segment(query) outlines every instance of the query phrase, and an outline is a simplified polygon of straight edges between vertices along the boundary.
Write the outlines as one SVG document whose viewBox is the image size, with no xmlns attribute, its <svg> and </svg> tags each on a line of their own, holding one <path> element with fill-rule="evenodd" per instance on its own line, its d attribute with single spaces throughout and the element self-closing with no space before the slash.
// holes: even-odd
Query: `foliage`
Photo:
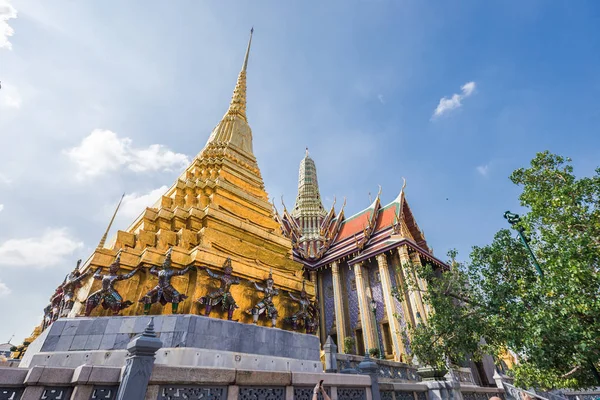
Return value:
<svg viewBox="0 0 600 400">
<path fill-rule="evenodd" d="M 375 358 L 379 358 L 380 355 L 379 350 L 378 348 L 370 348 L 369 351 L 370 356 Z"/>
<path fill-rule="evenodd" d="M 350 354 L 354 352 L 355 344 L 355 340 L 353 337 L 349 336 L 344 339 L 343 347 L 344 345 L 344 351 L 346 354 Z"/>
<path fill-rule="evenodd" d="M 447 363 L 457 364 L 470 357 L 477 359 L 481 357 L 486 347 L 480 345 L 481 334 L 488 328 L 480 317 L 478 309 L 470 306 L 473 302 L 467 276 L 454 260 L 454 267 L 442 274 L 430 265 L 421 266 L 409 263 L 403 265 L 403 275 L 409 289 L 415 291 L 420 291 L 423 286 L 418 284 L 421 280 L 429 282 L 428 290 L 420 292 L 424 302 L 434 310 L 443 310 L 424 316 L 424 320 L 417 321 L 417 326 L 408 328 L 408 336 L 412 338 L 410 346 L 419 363 L 441 369 L 445 368 Z M 394 292 L 395 297 L 401 300 L 405 297 L 406 293 Z"/>
<path fill-rule="evenodd" d="M 600 169 L 591 177 L 576 179 L 569 159 L 545 152 L 534 157 L 529 168 L 515 170 L 509 179 L 521 187 L 520 204 L 528 210 L 522 216 L 519 228 L 523 228 L 529 244 L 544 272 L 543 279 L 538 275 L 522 242 L 509 230 L 500 230 L 489 245 L 473 248 L 469 262 L 463 266 L 452 260 L 452 268 L 439 276 L 431 267 L 405 266 L 405 272 L 414 271 L 415 277 L 429 281 L 429 291 L 423 296 L 436 312 L 429 316 L 427 323 L 410 329 L 412 350 L 422 362 L 438 367 L 447 358 L 458 361 L 472 354 L 475 359 L 485 352 L 497 356 L 506 346 L 519 355 L 519 362 L 514 371 L 517 385 L 546 388 L 565 387 L 579 388 L 600 385 L 595 373 L 600 363 L 600 255 Z M 410 288 L 417 290 L 416 279 L 408 279 Z"/>
</svg>

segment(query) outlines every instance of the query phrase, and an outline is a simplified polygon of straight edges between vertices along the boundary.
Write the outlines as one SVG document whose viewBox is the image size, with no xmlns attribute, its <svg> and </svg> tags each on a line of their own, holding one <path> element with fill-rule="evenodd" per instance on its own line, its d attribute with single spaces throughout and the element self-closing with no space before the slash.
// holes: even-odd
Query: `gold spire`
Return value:
<svg viewBox="0 0 600 400">
<path fill-rule="evenodd" d="M 242 68 L 239 74 L 227 114 L 227 115 L 238 116 L 247 122 L 246 111 L 246 73 L 253 33 L 253 27 L 250 32 L 249 40 Z"/>
<path fill-rule="evenodd" d="M 106 240 L 110 229 L 113 223 L 120 206 L 125 194 L 123 194 L 119 202 L 111 219 L 107 228 L 100 241 L 98 245 L 98 248 L 103 248 Z"/>
<path fill-rule="evenodd" d="M 243 64 L 242 65 L 228 110 L 212 132 L 202 152 L 210 149 L 210 147 L 225 147 L 243 151 L 243 156 L 247 157 L 246 163 L 257 167 L 253 154 L 252 145 L 252 133 L 247 121 L 246 110 L 246 72 L 252 39 L 253 29 L 251 29 L 250 36 Z"/>
</svg>

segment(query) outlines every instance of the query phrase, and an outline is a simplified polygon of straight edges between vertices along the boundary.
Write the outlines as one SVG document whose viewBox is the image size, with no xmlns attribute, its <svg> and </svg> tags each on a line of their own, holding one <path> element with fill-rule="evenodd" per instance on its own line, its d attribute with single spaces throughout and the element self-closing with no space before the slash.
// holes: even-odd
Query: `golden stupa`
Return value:
<svg viewBox="0 0 600 400">
<path fill-rule="evenodd" d="M 232 286 L 231 293 L 239 306 L 232 319 L 252 324 L 252 316 L 245 312 L 263 297 L 250 282 L 264 282 L 271 271 L 276 286 L 281 294 L 273 299 L 279 315 L 277 328 L 292 329 L 283 319 L 298 310 L 298 306 L 286 292 L 291 292 L 296 298 L 304 287 L 310 298 L 314 298 L 315 290 L 313 282 L 304 282 L 302 264 L 292 260 L 292 241 L 283 235 L 279 223 L 275 220 L 273 207 L 269 200 L 253 150 L 252 133 L 246 114 L 246 73 L 252 37 L 251 33 L 249 43 L 228 110 L 212 132 L 205 146 L 172 186 L 152 207 L 148 207 L 125 231 L 119 230 L 109 245 L 105 246 L 106 232 L 95 252 L 80 266 L 79 272 L 86 275 L 74 292 L 72 308 L 60 316 L 75 317 L 83 315 L 86 299 L 102 284 L 91 274 L 102 267 L 104 273 L 120 251 L 120 273 L 126 273 L 143 264 L 145 272 L 137 273 L 130 278 L 116 283 L 115 288 L 124 299 L 134 302 L 131 306 L 121 311 L 120 315 L 139 315 L 144 313 L 144 305 L 138 301 L 157 284 L 157 278 L 148 272 L 149 266 L 159 266 L 164 262 L 167 250 L 171 248 L 172 267 L 179 271 L 191 264 L 198 268 L 182 276 L 173 277 L 172 284 L 181 293 L 188 298 L 179 304 L 178 313 L 191 314 L 203 314 L 202 309 L 196 300 L 217 288 L 220 283 L 208 275 L 203 267 L 220 274 L 227 258 L 231 259 L 234 276 L 241 279 L 241 284 Z M 157 303 L 150 308 L 149 315 L 172 313 L 171 306 Z M 90 316 L 111 315 L 110 311 L 97 306 Z M 228 314 L 217 307 L 212 310 L 211 317 L 226 318 Z M 259 324 L 270 325 L 270 321 L 261 318 Z"/>
</svg>

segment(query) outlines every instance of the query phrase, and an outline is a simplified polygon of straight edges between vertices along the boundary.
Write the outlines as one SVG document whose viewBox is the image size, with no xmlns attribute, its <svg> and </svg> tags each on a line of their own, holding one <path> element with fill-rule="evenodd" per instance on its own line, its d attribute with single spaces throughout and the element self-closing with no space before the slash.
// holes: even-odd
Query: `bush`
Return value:
<svg viewBox="0 0 600 400">
<path fill-rule="evenodd" d="M 370 356 L 375 358 L 379 358 L 380 355 L 379 350 L 378 348 L 372 348 L 370 349 L 369 350 L 369 354 Z"/>
<path fill-rule="evenodd" d="M 349 354 L 354 353 L 355 343 L 355 339 L 352 337 L 346 337 L 344 340 L 343 347 L 344 345 L 344 353 Z"/>
</svg>

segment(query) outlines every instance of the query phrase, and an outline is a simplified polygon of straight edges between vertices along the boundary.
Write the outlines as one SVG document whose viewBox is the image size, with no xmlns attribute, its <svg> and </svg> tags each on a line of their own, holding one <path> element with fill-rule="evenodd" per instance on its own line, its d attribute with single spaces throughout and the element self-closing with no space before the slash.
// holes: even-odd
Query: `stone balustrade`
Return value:
<svg viewBox="0 0 600 400">
<path fill-rule="evenodd" d="M 498 397 L 503 400 L 507 399 L 506 398 L 503 390 L 498 388 L 490 387 L 469 386 L 465 386 L 461 385 L 461 392 L 464 400 L 487 400 L 493 397 Z"/>
<path fill-rule="evenodd" d="M 379 377 L 383 382 L 388 381 L 394 381 L 401 382 L 405 381 L 410 382 L 418 382 L 422 380 L 416 372 L 417 368 L 408 364 L 385 360 L 372 358 L 371 360 L 377 364 L 379 368 Z M 358 365 L 364 358 L 364 357 L 354 355 L 338 353 L 336 357 L 337 368 L 338 372 L 348 368 L 356 369 Z"/>
<path fill-rule="evenodd" d="M 447 376 L 452 379 L 461 383 L 461 385 L 477 385 L 473 376 L 472 370 L 469 368 L 452 368 Z"/>
<path fill-rule="evenodd" d="M 584 391 L 563 391 L 561 395 L 569 400 L 595 400 L 600 398 L 600 388 L 596 388 L 596 390 Z"/>
<path fill-rule="evenodd" d="M 179 367 L 160 364 L 155 364 L 150 377 L 145 399 L 152 400 L 209 398 L 216 400 L 241 400 L 261 398 L 267 398 L 275 400 L 311 400 L 313 386 L 323 378 L 325 388 L 332 400 L 371 400 L 377 398 L 384 400 L 431 400 L 428 396 L 429 387 L 423 382 L 395 382 L 380 378 L 378 398 L 371 391 L 371 376 L 355 374 L 291 372 L 256 371 L 225 368 L 203 367 Z M 36 366 L 30 368 L 0 367 L 0 399 L 19 400 L 90 400 L 94 399 L 114 400 L 121 381 L 122 368 L 92 365 L 83 365 L 76 368 Z M 464 400 L 487 400 L 494 395 L 504 399 L 504 390 L 497 388 L 486 388 L 474 386 L 462 386 L 461 390 Z M 576 400 L 584 400 L 583 396 Z"/>
<path fill-rule="evenodd" d="M 215 400 L 241 400 L 267 397 L 274 400 L 312 399 L 313 386 L 323 378 L 325 387 L 333 400 L 372 400 L 371 379 L 367 374 L 354 376 L 338 374 L 236 370 L 227 368 L 179 367 L 155 364 L 149 382 L 146 399 L 151 400 L 176 399 L 196 399 L 208 395 Z M 121 368 L 115 367 L 82 365 L 76 368 L 37 366 L 28 369 L 22 368 L 0 367 L 0 399 L 21 400 L 59 399 L 83 400 L 100 399 L 111 400 L 115 398 L 121 379 Z"/>
</svg>

